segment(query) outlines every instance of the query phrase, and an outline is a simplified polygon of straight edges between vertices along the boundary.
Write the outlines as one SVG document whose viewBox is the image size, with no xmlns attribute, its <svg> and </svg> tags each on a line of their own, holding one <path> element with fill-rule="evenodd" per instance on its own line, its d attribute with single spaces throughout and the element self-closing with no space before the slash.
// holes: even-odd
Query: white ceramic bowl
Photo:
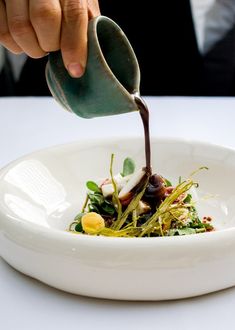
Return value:
<svg viewBox="0 0 235 330">
<path fill-rule="evenodd" d="M 198 207 L 201 215 L 212 215 L 217 231 L 209 233 L 180 237 L 146 238 L 114 238 L 77 235 L 66 232 L 68 225 L 80 209 L 84 198 L 86 180 L 107 176 L 109 170 L 110 156 L 113 151 L 116 155 L 115 168 L 120 169 L 123 160 L 127 155 L 136 160 L 138 166 L 144 165 L 143 143 L 142 139 L 132 139 L 128 138 L 90 141 L 60 146 L 40 151 L 24 157 L 10 164 L 0 172 L 0 254 L 8 263 L 18 270 L 49 285 L 72 293 L 96 297 L 132 300 L 155 300 L 172 299 L 195 296 L 215 291 L 235 285 L 235 191 L 234 187 L 235 169 L 235 151 L 227 148 L 189 141 L 152 139 L 153 169 L 176 183 L 180 175 L 184 177 L 202 165 L 208 166 L 210 171 L 200 172 L 197 178 L 200 183 L 199 190 L 199 197 L 210 194 L 215 197 L 198 201 Z"/>
</svg>

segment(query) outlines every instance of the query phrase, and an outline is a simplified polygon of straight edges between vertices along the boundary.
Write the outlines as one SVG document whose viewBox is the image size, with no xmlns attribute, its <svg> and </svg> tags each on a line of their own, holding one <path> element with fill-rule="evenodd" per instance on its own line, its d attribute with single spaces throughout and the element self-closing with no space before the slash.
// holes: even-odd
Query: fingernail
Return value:
<svg viewBox="0 0 235 330">
<path fill-rule="evenodd" d="M 82 66 L 78 63 L 70 63 L 68 66 L 68 70 L 71 76 L 77 78 L 81 77 L 83 74 L 83 70 Z"/>
</svg>

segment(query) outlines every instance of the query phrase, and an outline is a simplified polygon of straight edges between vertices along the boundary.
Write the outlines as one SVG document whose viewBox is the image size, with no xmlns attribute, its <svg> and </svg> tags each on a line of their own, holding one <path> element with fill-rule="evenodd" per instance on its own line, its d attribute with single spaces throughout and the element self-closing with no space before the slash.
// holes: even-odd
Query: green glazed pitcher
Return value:
<svg viewBox="0 0 235 330">
<path fill-rule="evenodd" d="M 88 56 L 86 69 L 84 75 L 80 78 L 72 78 L 65 69 L 60 51 L 49 54 L 49 58 L 46 70 L 46 76 L 48 85 L 51 92 L 55 99 L 66 109 L 84 118 L 89 118 L 121 114 L 138 110 L 138 108 L 134 100 L 134 94 L 139 94 L 140 74 L 139 66 L 133 50 L 126 36 L 117 24 L 107 17 L 99 16 L 89 21 L 88 32 Z"/>
</svg>

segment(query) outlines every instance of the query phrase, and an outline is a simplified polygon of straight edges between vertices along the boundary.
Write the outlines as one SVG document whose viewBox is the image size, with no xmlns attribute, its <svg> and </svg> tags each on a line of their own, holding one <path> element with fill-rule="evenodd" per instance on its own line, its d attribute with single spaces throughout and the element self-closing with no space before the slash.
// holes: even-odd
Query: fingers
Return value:
<svg viewBox="0 0 235 330">
<path fill-rule="evenodd" d="M 72 77 L 80 77 L 83 75 L 86 64 L 87 58 L 87 39 L 88 17 L 88 13 L 87 0 L 62 0 L 61 3 L 63 14 L 62 25 L 61 44 L 61 48 L 64 64 L 67 69 Z"/>
<path fill-rule="evenodd" d="M 23 50 L 28 56 L 35 58 L 39 58 L 43 56 L 48 52 L 58 50 L 60 46 L 61 13 L 60 0 L 5 0 L 6 6 L 2 0 L 0 0 L 0 42 L 9 49 L 14 52 L 18 53 Z"/>
<path fill-rule="evenodd" d="M 37 36 L 38 42 L 41 48 L 46 52 L 55 51 L 60 49 L 60 32 L 62 15 L 61 13 L 60 0 L 30 0 L 30 6 L 29 10 L 30 14 L 30 19 Z"/>
<path fill-rule="evenodd" d="M 70 74 L 74 77 L 80 77 L 84 72 L 87 59 L 87 37 L 88 19 L 100 15 L 98 0 L 4 0 L 0 0 L 0 43 L 15 53 L 19 53 L 23 51 L 31 57 L 38 58 L 43 56 L 50 51 L 61 49 L 64 63 Z"/>
<path fill-rule="evenodd" d="M 22 50 L 32 58 L 39 58 L 46 55 L 46 53 L 39 45 L 36 34 L 30 21 L 28 4 L 28 0 L 6 0 L 6 6 L 7 16 L 9 29 L 13 39 Z"/>
<path fill-rule="evenodd" d="M 100 15 L 100 10 L 98 0 L 88 0 L 88 13 L 89 19 L 92 18 L 96 17 Z"/>
<path fill-rule="evenodd" d="M 22 50 L 16 43 L 13 39 L 8 28 L 6 11 L 5 4 L 0 0 L 0 44 L 1 44 L 12 52 L 16 54 L 18 54 L 22 53 Z"/>
</svg>

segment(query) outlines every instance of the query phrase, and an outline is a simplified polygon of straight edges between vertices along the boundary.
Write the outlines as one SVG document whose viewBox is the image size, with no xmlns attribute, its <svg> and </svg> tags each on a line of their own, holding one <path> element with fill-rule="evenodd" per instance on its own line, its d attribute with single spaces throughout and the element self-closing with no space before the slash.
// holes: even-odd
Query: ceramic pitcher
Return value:
<svg viewBox="0 0 235 330">
<path fill-rule="evenodd" d="M 139 93 L 140 75 L 139 65 L 133 50 L 126 36 L 119 26 L 113 21 L 107 17 L 99 16 L 89 21 L 88 32 L 88 56 L 86 69 L 84 75 L 80 78 L 72 78 L 65 69 L 60 51 L 51 53 L 48 62 L 46 69 L 46 76 L 48 85 L 53 96 L 64 108 L 84 118 L 88 118 L 115 115 L 138 110 L 133 95 Z"/>
</svg>

